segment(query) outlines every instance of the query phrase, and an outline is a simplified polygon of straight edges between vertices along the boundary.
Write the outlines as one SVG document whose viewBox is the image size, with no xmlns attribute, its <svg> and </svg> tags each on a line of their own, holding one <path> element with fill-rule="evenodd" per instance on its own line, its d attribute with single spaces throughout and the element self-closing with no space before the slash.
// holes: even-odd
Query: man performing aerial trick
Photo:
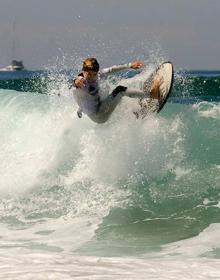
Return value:
<svg viewBox="0 0 220 280">
<path fill-rule="evenodd" d="M 118 104 L 123 96 L 140 99 L 147 95 L 151 98 L 156 99 L 160 99 L 158 87 L 159 87 L 159 82 L 155 83 L 151 85 L 150 93 L 136 88 L 128 88 L 124 86 L 120 85 L 115 88 L 107 97 L 101 100 L 99 86 L 99 80 L 109 74 L 117 72 L 122 70 L 129 69 L 141 69 L 144 65 L 144 61 L 135 61 L 127 64 L 121 65 L 117 65 L 99 70 L 99 65 L 98 61 L 94 58 L 87 58 L 83 63 L 82 71 L 73 81 L 73 86 L 75 87 L 73 93 L 75 99 L 79 107 L 77 114 L 81 118 L 83 112 L 92 120 L 97 123 L 103 123 L 107 121 Z"/>
</svg>

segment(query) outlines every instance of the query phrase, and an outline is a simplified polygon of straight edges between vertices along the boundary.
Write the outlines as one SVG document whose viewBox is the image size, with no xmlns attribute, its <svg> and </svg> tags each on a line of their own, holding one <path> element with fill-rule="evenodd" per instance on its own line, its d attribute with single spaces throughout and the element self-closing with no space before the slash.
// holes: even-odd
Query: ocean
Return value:
<svg viewBox="0 0 220 280">
<path fill-rule="evenodd" d="M 77 108 L 70 89 L 71 77 L 78 69 L 72 71 L 50 72 L 42 71 L 0 72 L 0 79 L 0 275 L 0 279 L 177 279 L 220 279 L 220 88 L 220 71 L 180 71 L 175 69 L 174 86 L 168 102 L 160 114 L 150 115 L 142 120 L 137 120 L 133 113 L 138 101 L 124 97 L 109 121 L 104 124 L 95 124 L 84 115 L 81 120 L 76 115 Z M 152 65 L 145 70 L 137 73 L 133 71 L 123 73 L 110 77 L 100 84 L 106 93 L 119 84 L 135 87 L 139 85 L 143 79 L 156 65 Z"/>
</svg>

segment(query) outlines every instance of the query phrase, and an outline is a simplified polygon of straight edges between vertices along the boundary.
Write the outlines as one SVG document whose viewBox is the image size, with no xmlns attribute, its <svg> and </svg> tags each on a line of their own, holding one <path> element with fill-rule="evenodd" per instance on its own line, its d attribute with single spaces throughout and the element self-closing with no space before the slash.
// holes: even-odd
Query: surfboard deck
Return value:
<svg viewBox="0 0 220 280">
<path fill-rule="evenodd" d="M 140 118 L 142 119 L 149 115 L 154 113 L 158 113 L 162 110 L 168 99 L 170 95 L 172 89 L 174 72 L 173 70 L 173 66 L 171 62 L 168 61 L 163 63 L 144 81 L 143 88 L 146 93 L 146 97 L 141 98 L 138 103 L 138 108 L 133 113 L 135 114 L 136 118 Z M 154 85 L 156 85 L 155 89 Z M 150 96 L 149 98 L 149 94 L 150 92 Z M 157 97 L 156 99 L 155 97 L 156 95 Z M 154 95 L 154 98 L 153 97 L 152 95 Z"/>
</svg>

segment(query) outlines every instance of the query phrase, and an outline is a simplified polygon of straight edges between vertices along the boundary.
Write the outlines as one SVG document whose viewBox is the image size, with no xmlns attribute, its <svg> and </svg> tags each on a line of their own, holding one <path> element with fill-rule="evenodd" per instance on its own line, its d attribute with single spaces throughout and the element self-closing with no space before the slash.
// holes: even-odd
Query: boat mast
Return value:
<svg viewBox="0 0 220 280">
<path fill-rule="evenodd" d="M 15 58 L 15 29 L 16 25 L 15 24 L 15 19 L 12 24 L 12 44 L 11 57 L 12 59 L 10 60 L 14 60 Z"/>
</svg>

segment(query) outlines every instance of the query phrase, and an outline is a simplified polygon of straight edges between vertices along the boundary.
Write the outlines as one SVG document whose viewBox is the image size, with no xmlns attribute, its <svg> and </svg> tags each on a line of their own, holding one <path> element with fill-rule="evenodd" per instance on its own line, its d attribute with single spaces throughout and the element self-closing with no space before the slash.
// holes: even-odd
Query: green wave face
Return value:
<svg viewBox="0 0 220 280">
<path fill-rule="evenodd" d="M 219 77 L 186 77 L 176 76 L 171 100 L 158 116 L 152 116 L 142 121 L 136 121 L 130 109 L 132 105 L 126 99 L 115 112 L 109 122 L 101 126 L 93 124 L 85 115 L 80 121 L 76 115 L 77 108 L 71 99 L 61 98 L 55 95 L 39 94 L 41 87 L 48 93 L 68 91 L 69 78 L 59 76 L 59 78 L 39 78 L 11 80 L 1 80 L 0 101 L 0 125 L 1 129 L 0 146 L 0 202 L 1 240 L 7 240 L 9 232 L 21 232 L 25 239 L 18 235 L 10 246 L 26 248 L 42 248 L 59 252 L 66 250 L 72 253 L 90 255 L 113 256 L 141 256 L 151 253 L 160 253 L 167 244 L 196 236 L 211 224 L 220 222 L 219 202 L 220 198 L 220 160 L 219 156 L 220 146 L 220 130 Z M 57 233 L 65 239 L 65 245 L 57 239 Z M 74 240 L 79 240 L 79 236 L 86 238 L 74 245 Z M 4 241 L 0 246 L 6 246 Z"/>
</svg>

